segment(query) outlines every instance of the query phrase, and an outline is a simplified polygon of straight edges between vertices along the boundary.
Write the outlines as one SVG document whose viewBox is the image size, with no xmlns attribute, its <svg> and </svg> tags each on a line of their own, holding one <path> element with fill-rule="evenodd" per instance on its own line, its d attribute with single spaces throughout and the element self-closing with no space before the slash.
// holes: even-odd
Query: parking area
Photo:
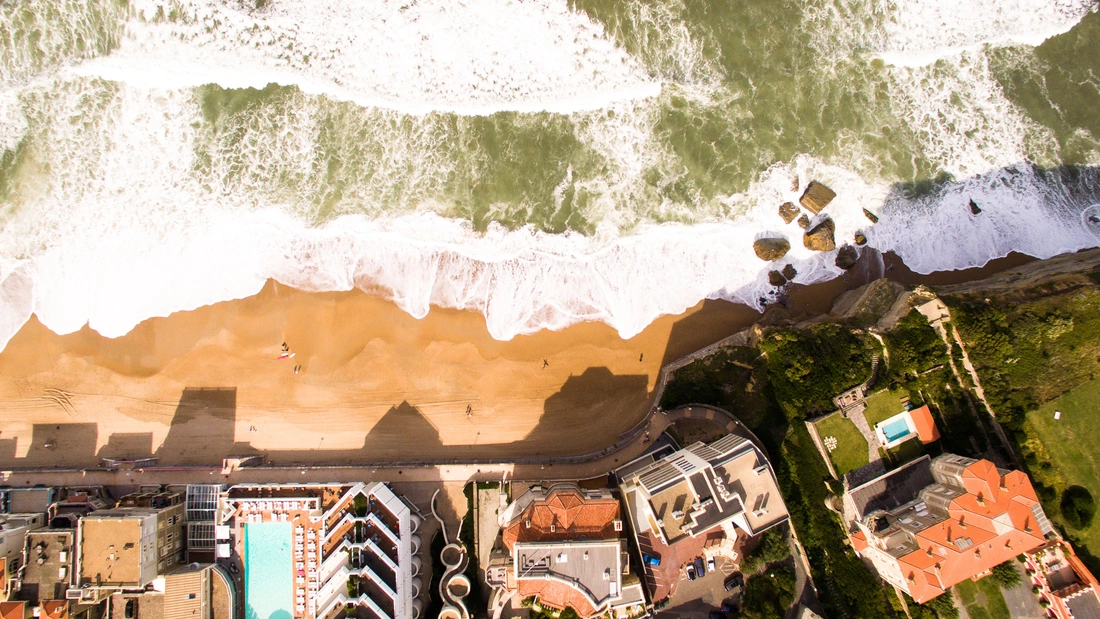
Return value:
<svg viewBox="0 0 1100 619">
<path fill-rule="evenodd" d="M 657 614 L 661 617 L 675 616 L 696 619 L 709 619 L 709 613 L 719 609 L 723 603 L 735 597 L 740 592 L 738 587 L 728 593 L 723 585 L 737 569 L 735 564 L 720 557 L 715 560 L 715 572 L 706 572 L 692 581 L 681 571 L 679 582 L 669 607 Z"/>
</svg>

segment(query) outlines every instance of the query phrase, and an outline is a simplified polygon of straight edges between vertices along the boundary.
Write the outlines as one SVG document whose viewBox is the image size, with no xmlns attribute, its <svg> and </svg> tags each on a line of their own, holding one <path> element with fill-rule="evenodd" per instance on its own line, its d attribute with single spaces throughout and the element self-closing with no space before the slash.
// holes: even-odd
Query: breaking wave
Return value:
<svg viewBox="0 0 1100 619">
<path fill-rule="evenodd" d="M 528 1 L 260 3 L 206 0 L 138 0 L 125 5 L 30 0 L 35 17 L 5 4 L 0 9 L 0 339 L 5 344 L 33 313 L 58 334 L 89 326 L 110 337 L 123 335 L 144 319 L 254 294 L 271 278 L 308 291 L 366 289 L 420 318 L 434 305 L 480 311 L 497 339 L 599 319 L 629 338 L 662 314 L 678 314 L 704 298 L 723 298 L 759 307 L 778 294 L 766 272 L 791 264 L 801 284 L 837 277 L 834 255 L 803 248 L 798 223 L 783 224 L 776 209 L 816 179 L 839 193 L 825 213 L 835 221 L 838 246 L 862 234 L 875 249 L 895 252 L 920 273 L 972 267 L 1017 250 L 1040 258 L 1098 245 L 1080 214 L 1100 197 L 1095 168 L 1058 168 L 1066 128 L 1047 126 L 1006 87 L 1005 57 L 1015 71 L 1037 76 L 1044 68 L 1025 45 L 1071 27 L 1089 12 L 1089 3 L 1054 0 L 979 3 L 965 28 L 940 0 L 876 3 L 859 0 L 820 0 L 799 11 L 775 10 L 772 22 L 694 14 L 688 3 Z M 790 238 L 793 250 L 777 263 L 760 262 L 751 246 L 762 235 Z M 1071 127 L 1074 144 L 1096 143 L 1092 127 Z M 1100 163 L 1094 147 L 1084 163 Z"/>
</svg>

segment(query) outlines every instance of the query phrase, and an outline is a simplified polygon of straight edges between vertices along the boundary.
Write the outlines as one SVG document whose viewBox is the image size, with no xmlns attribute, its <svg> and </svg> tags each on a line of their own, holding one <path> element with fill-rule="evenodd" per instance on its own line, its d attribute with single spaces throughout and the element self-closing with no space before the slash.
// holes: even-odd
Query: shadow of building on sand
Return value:
<svg viewBox="0 0 1100 619">
<path fill-rule="evenodd" d="M 622 435 L 647 417 L 651 402 L 647 375 L 615 375 L 607 367 L 594 367 L 567 379 L 559 391 L 546 399 L 537 425 L 521 440 L 495 444 L 487 435 L 500 425 L 500 420 L 474 415 L 468 420 L 475 426 L 485 425 L 474 444 L 445 444 L 438 427 L 414 405 L 404 401 L 390 408 L 364 437 L 362 447 L 355 449 L 310 448 L 262 451 L 249 442 L 236 440 L 238 417 L 236 388 L 185 388 L 182 393 L 165 440 L 155 451 L 153 433 L 114 433 L 97 452 L 98 430 L 96 423 L 35 425 L 26 457 L 16 458 L 15 439 L 0 440 L 0 465 L 18 468 L 61 467 L 96 467 L 103 458 L 136 459 L 156 457 L 160 466 L 220 465 L 223 458 L 263 453 L 270 464 L 339 464 L 473 460 L 495 460 L 506 462 L 519 458 L 581 455 L 594 453 L 616 443 Z"/>
</svg>

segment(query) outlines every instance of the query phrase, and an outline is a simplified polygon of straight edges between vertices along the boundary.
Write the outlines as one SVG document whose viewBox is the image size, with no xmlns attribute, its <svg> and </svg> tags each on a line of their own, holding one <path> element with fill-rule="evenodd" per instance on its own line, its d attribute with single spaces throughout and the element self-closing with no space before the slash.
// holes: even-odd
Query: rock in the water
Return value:
<svg viewBox="0 0 1100 619">
<path fill-rule="evenodd" d="M 797 274 L 796 269 L 791 264 L 787 264 L 782 271 L 782 275 L 788 280 L 793 280 Z"/>
<path fill-rule="evenodd" d="M 803 194 L 800 199 L 800 204 L 815 215 L 820 213 L 836 196 L 835 192 L 816 181 L 812 181 Z"/>
<path fill-rule="evenodd" d="M 769 282 L 772 286 L 778 287 L 786 284 L 787 280 L 781 272 L 774 270 L 769 272 L 768 276 Z"/>
<path fill-rule="evenodd" d="M 764 238 L 755 240 L 753 247 L 756 254 L 761 260 L 768 261 L 772 261 L 780 259 L 786 255 L 790 248 L 790 244 L 788 240 L 784 238 Z"/>
<path fill-rule="evenodd" d="M 867 243 L 867 239 L 864 234 L 860 233 L 856 233 L 854 239 L 857 246 L 862 246 Z"/>
<path fill-rule="evenodd" d="M 810 224 L 810 219 L 807 214 L 802 214 L 798 220 L 798 225 L 804 230 L 808 228 Z"/>
<path fill-rule="evenodd" d="M 982 212 L 982 210 L 974 200 L 970 198 L 969 202 L 969 206 L 972 214 L 976 215 Z"/>
<path fill-rule="evenodd" d="M 863 209 L 863 214 L 873 223 L 878 223 L 879 219 L 876 215 L 867 209 Z"/>
<path fill-rule="evenodd" d="M 800 210 L 797 206 L 790 202 L 784 202 L 779 208 L 779 214 L 787 224 L 791 223 L 799 214 Z"/>
<path fill-rule="evenodd" d="M 845 245 L 840 248 L 837 254 L 835 261 L 835 265 L 839 268 L 847 270 L 853 267 L 857 262 L 859 255 L 857 249 L 850 245 Z"/>
<path fill-rule="evenodd" d="M 816 251 L 831 251 L 836 248 L 834 236 L 835 230 L 835 224 L 830 218 L 826 218 L 804 234 L 804 244 L 806 248 Z"/>
</svg>

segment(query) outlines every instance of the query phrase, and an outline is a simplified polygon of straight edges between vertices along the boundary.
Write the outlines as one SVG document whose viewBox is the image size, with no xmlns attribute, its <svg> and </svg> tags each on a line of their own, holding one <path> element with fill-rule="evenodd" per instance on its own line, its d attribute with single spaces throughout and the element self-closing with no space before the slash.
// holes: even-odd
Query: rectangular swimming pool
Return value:
<svg viewBox="0 0 1100 619">
<path fill-rule="evenodd" d="M 910 434 L 910 432 L 907 421 L 904 417 L 899 417 L 888 424 L 882 426 L 883 434 L 889 444 Z"/>
<path fill-rule="evenodd" d="M 244 534 L 245 619 L 291 619 L 293 602 L 292 535 L 291 523 L 274 522 L 246 523 Z"/>
</svg>

